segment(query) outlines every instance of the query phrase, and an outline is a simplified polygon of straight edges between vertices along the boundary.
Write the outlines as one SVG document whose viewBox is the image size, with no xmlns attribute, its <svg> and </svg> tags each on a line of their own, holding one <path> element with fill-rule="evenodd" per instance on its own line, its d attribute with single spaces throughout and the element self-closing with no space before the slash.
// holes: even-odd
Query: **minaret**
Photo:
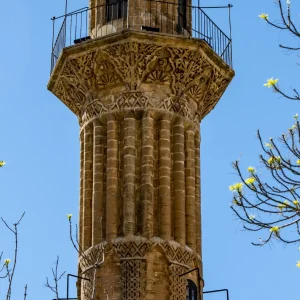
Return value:
<svg viewBox="0 0 300 300">
<path fill-rule="evenodd" d="M 190 0 L 153 1 L 147 0 L 91 0 L 88 9 L 83 9 L 54 20 L 56 25 L 61 19 L 62 24 L 52 50 L 52 69 L 48 89 L 55 95 L 78 117 L 80 128 L 80 210 L 79 241 L 84 254 L 79 257 L 79 276 L 91 279 L 78 281 L 78 299 L 153 300 L 201 299 L 203 283 L 201 246 L 200 155 L 200 122 L 214 107 L 234 76 L 231 66 L 231 40 L 208 17 L 199 7 L 193 7 Z M 104 261 L 94 275 L 93 265 L 102 259 L 102 249 L 104 249 Z"/>
</svg>

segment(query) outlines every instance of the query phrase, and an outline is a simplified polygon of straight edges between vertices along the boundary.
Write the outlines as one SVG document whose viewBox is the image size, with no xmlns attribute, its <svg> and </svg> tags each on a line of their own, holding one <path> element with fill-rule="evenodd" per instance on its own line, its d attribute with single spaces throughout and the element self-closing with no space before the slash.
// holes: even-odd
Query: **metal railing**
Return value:
<svg viewBox="0 0 300 300">
<path fill-rule="evenodd" d="M 135 0 L 130 8 L 127 0 L 107 0 L 106 4 L 101 5 L 90 8 L 84 8 L 67 14 L 60 17 L 53 17 L 53 35 L 51 57 L 51 73 L 55 65 L 63 48 L 89 40 L 101 37 L 128 29 L 145 31 L 149 31 L 182 36 L 203 40 L 230 66 L 232 66 L 232 41 L 207 15 L 200 7 L 161 1 L 147 0 L 141 1 L 138 7 Z M 181 4 L 186 1 L 180 0 Z"/>
</svg>

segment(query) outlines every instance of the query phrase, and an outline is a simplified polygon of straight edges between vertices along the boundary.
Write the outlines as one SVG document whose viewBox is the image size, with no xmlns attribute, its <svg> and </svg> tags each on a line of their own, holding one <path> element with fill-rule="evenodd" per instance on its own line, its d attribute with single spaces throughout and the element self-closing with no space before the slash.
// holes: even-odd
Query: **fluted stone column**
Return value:
<svg viewBox="0 0 300 300">
<path fill-rule="evenodd" d="M 199 226 L 196 226 L 196 249 L 197 253 L 202 253 L 201 240 L 201 223 L 200 208 L 200 135 L 199 128 L 195 133 L 195 197 L 196 203 L 195 207 L 196 215 L 196 224 Z"/>
<path fill-rule="evenodd" d="M 154 161 L 153 152 L 153 118 L 150 114 L 145 113 L 142 119 L 142 154 L 141 163 L 142 167 L 141 174 L 142 181 L 141 182 L 142 211 L 143 223 L 143 236 L 149 238 L 153 237 L 153 213 L 154 215 L 153 206 L 154 197 L 153 176 L 154 172 L 153 159 Z"/>
<path fill-rule="evenodd" d="M 103 155 L 104 149 L 104 138 L 103 140 L 104 128 L 97 119 L 92 123 L 94 124 L 93 159 L 93 213 L 92 218 L 93 222 L 92 235 L 93 233 L 92 242 L 93 246 L 99 244 L 102 240 L 102 234 L 103 218 L 104 210 L 103 203 L 104 205 L 103 196 L 103 191 L 104 185 L 103 187 L 104 178 L 103 174 L 104 170 L 104 159 Z"/>
<path fill-rule="evenodd" d="M 186 230 L 185 215 L 185 164 L 184 141 L 184 125 L 182 120 L 178 120 L 173 126 L 174 130 L 173 133 L 173 146 L 174 152 L 173 156 L 174 162 L 173 170 L 174 182 L 174 219 L 175 239 L 179 244 L 185 245 L 186 239 L 186 235 L 185 228 Z"/>
<path fill-rule="evenodd" d="M 84 205 L 83 200 L 84 188 L 83 190 L 84 175 L 83 177 L 84 171 L 84 133 L 83 129 L 80 133 L 80 178 L 79 203 L 80 207 L 79 212 L 79 241 L 80 245 L 83 245 L 83 209 Z"/>
<path fill-rule="evenodd" d="M 194 232 L 196 227 L 196 221 L 195 216 L 196 218 L 195 203 L 195 149 L 194 134 L 194 130 L 188 129 L 185 133 L 185 140 L 186 162 L 185 170 L 186 194 L 186 243 L 189 247 L 195 251 L 196 241 Z"/>
<path fill-rule="evenodd" d="M 113 115 L 110 115 L 107 124 L 107 167 L 106 171 L 107 173 L 107 177 L 106 196 L 107 194 L 106 203 L 106 237 L 108 241 L 109 241 L 117 237 L 118 217 L 118 206 L 117 208 L 118 200 L 118 171 L 119 161 L 118 153 L 119 149 L 118 144 L 118 132 L 119 128 L 118 123 L 115 119 Z"/>
<path fill-rule="evenodd" d="M 84 128 L 84 155 L 83 186 L 83 191 L 84 189 L 83 196 L 83 242 L 82 246 L 83 250 L 87 250 L 92 244 L 92 206 L 93 184 L 93 130 L 91 125 L 89 125 Z"/>
<path fill-rule="evenodd" d="M 135 170 L 136 156 L 135 139 L 136 131 L 135 133 L 136 121 L 133 116 L 127 115 L 124 120 L 124 146 L 123 150 L 124 172 L 124 179 L 123 194 L 125 200 L 123 204 L 124 218 L 124 227 L 123 231 L 125 236 L 132 236 L 135 234 L 136 226 L 136 216 L 135 193 Z"/>
<path fill-rule="evenodd" d="M 171 236 L 171 144 L 170 137 L 171 139 L 170 122 L 170 116 L 164 116 L 159 123 L 159 186 L 159 196 L 161 204 L 161 208 L 160 215 L 161 213 L 160 221 L 160 237 L 165 240 L 170 240 Z"/>
</svg>

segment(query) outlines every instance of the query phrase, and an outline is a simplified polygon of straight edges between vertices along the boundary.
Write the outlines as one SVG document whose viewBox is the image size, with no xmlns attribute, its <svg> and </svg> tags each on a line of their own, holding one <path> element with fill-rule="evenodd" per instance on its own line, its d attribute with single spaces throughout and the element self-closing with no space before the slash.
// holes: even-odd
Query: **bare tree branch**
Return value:
<svg viewBox="0 0 300 300">
<path fill-rule="evenodd" d="M 235 215 L 242 221 L 244 230 L 255 232 L 263 230 L 268 232 L 266 239 L 260 239 L 260 243 L 252 243 L 253 245 L 262 246 L 271 241 L 273 237 L 282 242 L 287 244 L 300 242 L 300 232 L 299 228 L 300 216 L 300 199 L 298 191 L 300 188 L 300 145 L 299 137 L 300 133 L 300 126 L 297 120 L 294 125 L 277 141 L 273 139 L 264 144 L 259 131 L 256 133 L 263 153 L 259 157 L 267 174 L 268 181 L 264 180 L 262 175 L 257 173 L 254 167 L 248 167 L 248 178 L 245 178 L 240 168 L 239 161 L 235 161 L 233 165 L 241 182 L 229 187 L 233 192 L 233 200 L 231 208 Z"/>
<path fill-rule="evenodd" d="M 9 226 L 7 222 L 1 217 L 2 221 L 9 231 L 10 231 L 14 234 L 15 244 L 14 254 L 13 265 L 12 269 L 9 269 L 9 264 L 10 260 L 8 258 L 5 262 L 1 270 L 0 269 L 0 274 L 4 269 L 5 271 L 5 275 L 0 277 L 1 278 L 7 278 L 8 280 L 8 287 L 6 295 L 6 300 L 10 300 L 11 299 L 12 287 L 15 271 L 17 263 L 18 251 L 18 226 L 21 222 L 25 214 L 25 211 L 21 216 L 19 220 L 11 226 Z M 2 252 L 0 257 L 2 258 Z"/>
<path fill-rule="evenodd" d="M 59 262 L 59 257 L 58 255 L 55 264 L 55 268 L 50 269 L 52 270 L 53 279 L 53 285 L 50 284 L 49 281 L 48 277 L 46 277 L 46 281 L 45 286 L 50 289 L 54 294 L 55 292 L 56 300 L 59 300 L 59 282 L 63 276 L 66 272 L 67 271 L 62 272 L 59 276 L 58 268 Z"/>
<path fill-rule="evenodd" d="M 27 296 L 27 283 L 24 288 L 24 300 L 26 300 Z"/>
</svg>

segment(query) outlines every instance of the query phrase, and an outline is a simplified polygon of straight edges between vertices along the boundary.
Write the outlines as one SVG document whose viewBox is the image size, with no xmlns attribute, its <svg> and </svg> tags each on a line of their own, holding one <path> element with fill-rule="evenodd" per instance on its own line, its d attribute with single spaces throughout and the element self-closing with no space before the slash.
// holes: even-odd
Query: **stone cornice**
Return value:
<svg viewBox="0 0 300 300">
<path fill-rule="evenodd" d="M 153 108 L 161 109 L 181 115 L 195 123 L 199 123 L 203 117 L 213 109 L 227 87 L 234 75 L 234 71 L 214 52 L 205 41 L 163 34 L 126 31 L 90 41 L 64 49 L 51 76 L 48 87 L 54 94 L 78 116 L 81 126 L 101 114 L 115 110 Z"/>
</svg>

